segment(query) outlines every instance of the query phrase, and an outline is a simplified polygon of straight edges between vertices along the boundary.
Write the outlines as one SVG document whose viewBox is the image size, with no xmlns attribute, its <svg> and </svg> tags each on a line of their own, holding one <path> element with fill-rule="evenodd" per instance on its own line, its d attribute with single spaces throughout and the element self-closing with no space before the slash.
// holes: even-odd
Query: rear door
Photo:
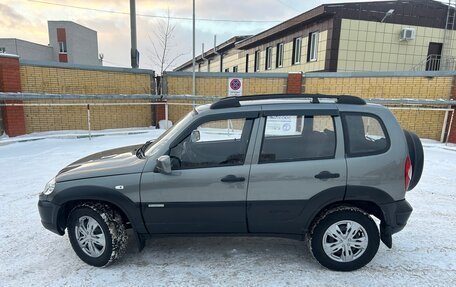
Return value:
<svg viewBox="0 0 456 287">
<path fill-rule="evenodd" d="M 305 223 L 314 207 L 308 204 L 316 197 L 320 197 L 319 202 L 324 201 L 326 196 L 332 199 L 342 200 L 344 195 L 346 182 L 346 164 L 343 145 L 342 124 L 336 108 L 325 110 L 273 111 L 265 112 L 260 122 L 259 134 L 257 138 L 253 162 L 251 169 L 249 186 L 247 198 L 247 208 L 249 232 L 256 233 L 281 233 L 302 234 Z"/>
</svg>

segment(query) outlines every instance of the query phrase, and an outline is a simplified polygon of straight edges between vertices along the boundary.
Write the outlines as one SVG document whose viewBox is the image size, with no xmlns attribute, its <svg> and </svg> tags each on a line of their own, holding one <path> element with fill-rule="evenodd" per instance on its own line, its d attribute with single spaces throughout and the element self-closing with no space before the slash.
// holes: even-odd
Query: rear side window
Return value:
<svg viewBox="0 0 456 287">
<path fill-rule="evenodd" d="M 387 151 L 390 143 L 389 138 L 383 123 L 378 117 L 370 114 L 352 113 L 347 113 L 342 115 L 344 126 L 346 147 L 348 155 L 353 157 L 360 156 L 379 154 Z"/>
<path fill-rule="evenodd" d="M 325 115 L 306 116 L 302 115 L 288 115 L 283 116 L 267 116 L 259 162 L 264 163 L 294 161 L 333 158 L 335 154 L 336 141 L 333 117 Z"/>
</svg>

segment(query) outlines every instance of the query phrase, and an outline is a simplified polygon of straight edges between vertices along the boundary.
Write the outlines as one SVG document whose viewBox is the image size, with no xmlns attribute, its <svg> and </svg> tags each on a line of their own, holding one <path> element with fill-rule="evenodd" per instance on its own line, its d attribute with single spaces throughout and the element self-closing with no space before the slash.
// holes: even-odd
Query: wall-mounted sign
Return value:
<svg viewBox="0 0 456 287">
<path fill-rule="evenodd" d="M 229 78 L 228 81 L 228 96 L 242 96 L 242 78 Z"/>
</svg>

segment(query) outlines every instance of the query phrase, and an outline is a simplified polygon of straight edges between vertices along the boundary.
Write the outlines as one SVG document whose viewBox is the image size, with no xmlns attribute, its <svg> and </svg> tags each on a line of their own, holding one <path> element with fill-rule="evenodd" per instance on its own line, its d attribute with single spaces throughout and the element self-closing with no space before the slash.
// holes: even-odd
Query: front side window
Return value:
<svg viewBox="0 0 456 287">
<path fill-rule="evenodd" d="M 180 169 L 203 168 L 239 165 L 244 163 L 246 153 L 252 124 L 252 120 L 243 118 L 241 119 L 233 119 L 210 121 L 203 123 L 193 130 L 187 137 L 174 147 L 170 149 L 169 153 L 172 164 L 172 169 L 176 170 Z"/>
<path fill-rule="evenodd" d="M 305 160 L 333 158 L 335 154 L 336 141 L 333 117 L 328 115 L 287 115 L 283 116 L 268 116 L 266 119 L 266 125 L 264 131 L 263 141 L 259 161 L 259 163 L 264 163 L 294 161 Z"/>
<path fill-rule="evenodd" d="M 293 48 L 292 63 L 293 65 L 298 64 L 301 62 L 301 54 L 302 38 L 300 37 L 296 38 L 294 38 L 293 43 Z"/>
<path fill-rule="evenodd" d="M 283 43 L 278 43 L 280 44 L 277 44 L 276 64 L 276 66 L 277 68 L 282 67 L 284 67 L 283 66 L 284 48 Z"/>
<path fill-rule="evenodd" d="M 268 70 L 272 69 L 272 47 L 268 47 L 266 50 L 265 69 Z"/>
<path fill-rule="evenodd" d="M 308 53 L 308 57 L 307 61 L 316 61 L 317 59 L 318 50 L 319 32 L 314 32 L 309 34 Z"/>
<path fill-rule="evenodd" d="M 256 72 L 260 70 L 260 51 L 255 51 L 254 66 L 254 72 Z"/>
<path fill-rule="evenodd" d="M 344 132 L 346 135 L 346 140 L 347 154 L 350 156 L 360 156 L 383 153 L 389 148 L 389 139 L 383 124 L 380 119 L 373 115 L 356 113 L 349 113 L 342 116 L 344 127 Z"/>
</svg>

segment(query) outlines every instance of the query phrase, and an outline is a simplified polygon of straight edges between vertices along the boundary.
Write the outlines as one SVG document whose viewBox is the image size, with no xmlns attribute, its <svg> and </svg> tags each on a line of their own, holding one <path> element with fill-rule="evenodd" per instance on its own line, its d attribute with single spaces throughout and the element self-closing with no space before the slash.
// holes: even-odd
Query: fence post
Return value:
<svg viewBox="0 0 456 287">
<path fill-rule="evenodd" d="M 21 92 L 21 80 L 20 69 L 19 56 L 0 53 L 0 92 L 9 92 L 16 93 Z M 23 106 L 1 106 L 2 111 L 1 115 L 5 131 L 10 137 L 26 134 L 25 115 Z M 22 101 L 14 100 L 6 100 L 5 104 L 22 104 Z"/>
<path fill-rule="evenodd" d="M 90 104 L 87 104 L 87 116 L 88 130 L 89 140 L 91 140 L 91 121 L 90 117 L 91 119 L 90 110 Z"/>
<path fill-rule="evenodd" d="M 445 132 L 447 127 L 448 121 L 448 112 L 449 114 L 448 109 L 446 112 L 445 110 L 445 114 L 442 128 L 440 142 L 444 143 L 443 142 L 445 141 Z"/>
<path fill-rule="evenodd" d="M 453 124 L 454 114 L 456 111 L 456 109 L 453 109 L 451 116 L 447 135 L 445 143 L 447 145 L 451 135 L 451 131 L 453 127 Z"/>
<path fill-rule="evenodd" d="M 168 106 L 168 102 L 169 101 L 165 100 L 165 113 L 166 129 L 168 129 L 169 128 L 168 123 L 169 118 L 168 111 L 169 111 Z"/>
</svg>

